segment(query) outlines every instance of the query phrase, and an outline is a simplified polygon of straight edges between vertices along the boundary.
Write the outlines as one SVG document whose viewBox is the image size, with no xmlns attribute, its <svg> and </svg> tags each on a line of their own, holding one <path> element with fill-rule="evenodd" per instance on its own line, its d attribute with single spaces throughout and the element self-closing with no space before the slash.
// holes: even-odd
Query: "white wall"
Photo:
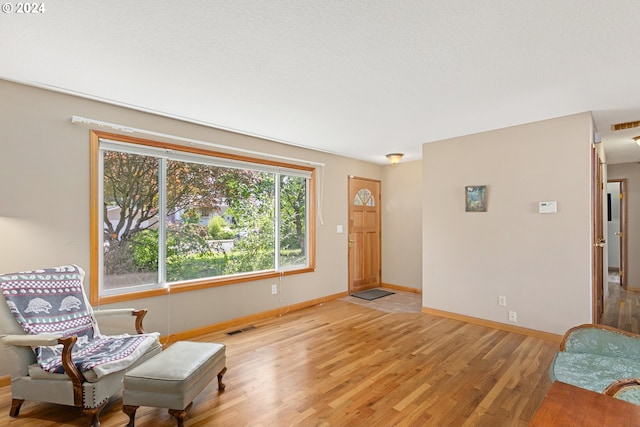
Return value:
<svg viewBox="0 0 640 427">
<path fill-rule="evenodd" d="M 411 288 L 421 293 L 422 286 L 422 161 L 413 161 L 384 166 L 383 171 L 382 190 L 382 282 L 388 284 Z"/>
<path fill-rule="evenodd" d="M 508 324 L 508 311 L 516 311 L 518 321 L 515 325 L 547 332 L 561 334 L 574 325 L 591 321 L 591 249 L 590 156 L 592 121 L 589 112 L 555 119 L 442 141 L 423 144 L 423 306 L 430 308 Z M 468 185 L 487 185 L 487 212 L 465 213 L 464 188 Z M 558 201 L 558 214 L 538 214 L 539 201 Z M 508 307 L 498 306 L 499 295 L 507 296 Z"/>
<path fill-rule="evenodd" d="M 322 181 L 322 223 L 318 222 L 316 237 L 316 271 L 277 279 L 255 281 L 114 304 L 108 307 L 132 306 L 149 308 L 149 313 L 145 321 L 145 328 L 167 334 L 181 332 L 253 314 L 346 292 L 348 286 L 347 235 L 335 233 L 337 224 L 347 225 L 347 175 L 354 175 L 381 180 L 382 166 L 196 125 L 93 101 L 0 80 L 0 175 L 0 272 L 7 273 L 72 263 L 79 264 L 91 277 L 89 239 L 90 185 L 89 126 L 71 123 L 71 116 L 76 115 L 153 131 L 327 164 L 318 176 Z M 280 295 L 271 296 L 270 285 L 281 281 Z"/>
<path fill-rule="evenodd" d="M 347 291 L 347 233 L 337 234 L 336 225 L 347 227 L 347 175 L 353 175 L 382 180 L 382 212 L 383 282 L 423 289 L 423 306 L 506 323 L 506 309 L 518 311 L 518 325 L 556 333 L 590 319 L 590 247 L 589 162 L 590 114 L 583 114 L 444 141 L 425 144 L 423 160 L 391 166 L 380 166 L 347 158 L 279 144 L 0 80 L 0 159 L 0 272 L 11 272 L 75 262 L 89 272 L 89 127 L 70 124 L 72 114 L 206 141 L 325 163 L 322 173 L 323 207 L 317 230 L 317 271 L 283 278 L 280 295 L 270 296 L 270 279 L 111 305 L 145 307 L 151 309 L 144 326 L 167 335 Z M 488 184 L 488 213 L 464 213 L 463 186 Z M 558 215 L 537 215 L 537 201 L 558 200 Z M 497 295 L 507 295 L 508 309 L 497 306 Z"/>
</svg>

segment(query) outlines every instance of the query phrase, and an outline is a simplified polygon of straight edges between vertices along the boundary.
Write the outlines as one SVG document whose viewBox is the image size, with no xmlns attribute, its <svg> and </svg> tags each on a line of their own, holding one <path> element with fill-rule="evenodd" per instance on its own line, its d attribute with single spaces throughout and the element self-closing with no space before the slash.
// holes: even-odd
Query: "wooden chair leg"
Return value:
<svg viewBox="0 0 640 427">
<path fill-rule="evenodd" d="M 129 423 L 124 427 L 134 427 L 135 425 L 135 414 L 139 406 L 124 405 L 123 404 L 122 409 L 125 414 L 129 416 Z"/>
<path fill-rule="evenodd" d="M 222 371 L 217 375 L 218 383 L 218 389 L 223 392 L 226 386 L 222 381 L 223 375 L 226 373 L 227 369 L 225 366 Z"/>
<path fill-rule="evenodd" d="M 99 427 L 100 425 L 99 417 L 101 412 L 107 405 L 108 401 L 106 401 L 99 406 L 95 408 L 83 408 L 82 410 L 84 414 L 90 416 L 91 418 L 91 427 Z"/>
<path fill-rule="evenodd" d="M 18 417 L 21 407 L 25 400 L 23 399 L 14 399 L 16 398 L 12 399 L 12 402 L 10 410 L 10 417 Z"/>
</svg>

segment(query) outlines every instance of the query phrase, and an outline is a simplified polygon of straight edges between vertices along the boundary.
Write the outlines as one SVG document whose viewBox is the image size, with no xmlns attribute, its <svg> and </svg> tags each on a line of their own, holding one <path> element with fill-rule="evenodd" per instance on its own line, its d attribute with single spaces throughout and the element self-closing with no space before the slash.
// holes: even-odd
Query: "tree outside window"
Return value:
<svg viewBox="0 0 640 427">
<path fill-rule="evenodd" d="M 310 178 L 294 169 L 290 170 L 242 161 L 240 167 L 226 165 L 224 159 L 218 164 L 215 156 L 191 155 L 186 160 L 181 156 L 172 156 L 153 147 L 105 143 L 101 141 L 102 191 L 101 197 L 103 228 L 101 261 L 102 271 L 101 294 L 136 292 L 137 287 L 169 286 L 199 279 L 218 279 L 246 274 L 307 267 L 309 183 Z"/>
</svg>

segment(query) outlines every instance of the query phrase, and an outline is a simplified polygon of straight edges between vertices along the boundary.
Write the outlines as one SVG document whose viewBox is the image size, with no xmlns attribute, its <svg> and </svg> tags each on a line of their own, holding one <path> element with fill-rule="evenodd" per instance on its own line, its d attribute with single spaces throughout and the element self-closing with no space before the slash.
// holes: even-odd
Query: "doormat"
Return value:
<svg viewBox="0 0 640 427">
<path fill-rule="evenodd" d="M 367 300 L 373 300 L 390 295 L 395 293 L 379 289 L 371 289 L 369 290 L 363 291 L 356 293 L 351 294 L 351 296 Z"/>
</svg>

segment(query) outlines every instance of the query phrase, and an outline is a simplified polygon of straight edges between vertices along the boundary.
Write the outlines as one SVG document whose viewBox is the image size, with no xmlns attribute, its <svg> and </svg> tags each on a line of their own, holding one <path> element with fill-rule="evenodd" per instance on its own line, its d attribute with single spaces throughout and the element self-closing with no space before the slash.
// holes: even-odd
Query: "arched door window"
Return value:
<svg viewBox="0 0 640 427">
<path fill-rule="evenodd" d="M 375 200 L 370 190 L 365 188 L 361 188 L 356 194 L 354 201 L 354 206 L 375 206 Z"/>
</svg>

